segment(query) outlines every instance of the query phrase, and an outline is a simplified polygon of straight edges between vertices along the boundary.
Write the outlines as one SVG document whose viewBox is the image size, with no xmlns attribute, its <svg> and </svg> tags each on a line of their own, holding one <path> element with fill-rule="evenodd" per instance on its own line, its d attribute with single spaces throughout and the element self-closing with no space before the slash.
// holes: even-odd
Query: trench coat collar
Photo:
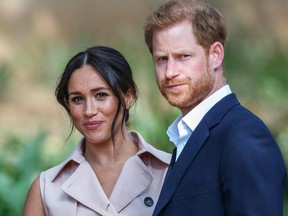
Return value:
<svg viewBox="0 0 288 216">
<path fill-rule="evenodd" d="M 102 215 L 109 213 L 113 215 L 117 214 L 145 190 L 153 182 L 153 176 L 151 172 L 141 159 L 141 155 L 145 153 L 150 153 L 164 163 L 169 164 L 170 160 L 170 155 L 167 154 L 158 150 L 152 146 L 148 145 L 138 132 L 130 130 L 129 135 L 138 145 L 139 149 L 137 153 L 126 161 L 115 186 L 111 194 L 110 198 L 107 197 L 102 188 L 94 172 L 89 164 L 84 158 L 83 153 L 84 139 L 81 139 L 75 150 L 67 159 L 57 167 L 52 177 L 52 181 L 58 177 L 69 163 L 76 163 L 78 166 L 68 179 L 62 185 L 62 190 L 74 199 Z"/>
</svg>

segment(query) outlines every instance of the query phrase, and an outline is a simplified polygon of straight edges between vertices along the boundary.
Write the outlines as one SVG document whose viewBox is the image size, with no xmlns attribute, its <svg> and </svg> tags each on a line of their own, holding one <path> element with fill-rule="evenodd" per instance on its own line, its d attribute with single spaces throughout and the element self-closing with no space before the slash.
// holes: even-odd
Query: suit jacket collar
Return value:
<svg viewBox="0 0 288 216">
<path fill-rule="evenodd" d="M 210 128 L 214 126 L 219 123 L 229 110 L 233 108 L 234 106 L 239 105 L 240 105 L 240 103 L 234 93 L 231 94 L 225 97 L 221 100 L 204 116 L 203 120 L 206 122 L 207 126 L 208 127 Z"/>
<path fill-rule="evenodd" d="M 173 195 L 186 171 L 205 142 L 209 136 L 211 128 L 218 124 L 228 111 L 234 106 L 239 104 L 239 102 L 234 94 L 230 94 L 221 100 L 212 108 L 209 111 L 204 117 L 196 128 L 194 132 L 193 132 L 184 148 L 177 161 L 169 172 L 169 176 L 165 180 L 160 196 L 153 215 L 158 215 L 159 213 L 165 206 L 169 201 Z"/>
</svg>

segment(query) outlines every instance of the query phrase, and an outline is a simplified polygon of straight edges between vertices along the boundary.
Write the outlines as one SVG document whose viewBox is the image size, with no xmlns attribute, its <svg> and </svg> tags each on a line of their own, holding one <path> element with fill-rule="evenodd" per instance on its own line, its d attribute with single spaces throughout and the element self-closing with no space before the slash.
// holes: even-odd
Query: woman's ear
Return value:
<svg viewBox="0 0 288 216">
<path fill-rule="evenodd" d="M 125 101 L 126 109 L 128 109 L 133 106 L 135 97 L 135 94 L 134 93 L 130 88 L 126 93 L 124 97 L 125 97 Z"/>
<path fill-rule="evenodd" d="M 214 42 L 210 47 L 209 54 L 209 58 L 212 66 L 214 70 L 215 70 L 222 66 L 222 64 L 224 57 L 224 49 L 223 45 L 219 42 Z"/>
</svg>

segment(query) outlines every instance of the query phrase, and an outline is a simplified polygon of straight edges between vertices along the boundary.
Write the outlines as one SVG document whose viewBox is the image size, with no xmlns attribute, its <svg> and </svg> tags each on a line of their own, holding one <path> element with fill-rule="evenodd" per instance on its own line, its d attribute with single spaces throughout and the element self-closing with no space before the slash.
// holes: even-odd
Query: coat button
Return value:
<svg viewBox="0 0 288 216">
<path fill-rule="evenodd" d="M 150 197 L 146 197 L 144 200 L 144 204 L 149 207 L 153 206 L 154 202 L 152 198 Z"/>
</svg>

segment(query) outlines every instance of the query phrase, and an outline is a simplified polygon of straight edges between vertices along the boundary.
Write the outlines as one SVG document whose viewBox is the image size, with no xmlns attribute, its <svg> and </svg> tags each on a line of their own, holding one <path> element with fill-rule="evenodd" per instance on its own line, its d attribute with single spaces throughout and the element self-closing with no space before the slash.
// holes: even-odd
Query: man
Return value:
<svg viewBox="0 0 288 216">
<path fill-rule="evenodd" d="M 261 120 L 241 105 L 226 82 L 223 69 L 224 47 L 227 35 L 224 19 L 216 9 L 202 2 L 176 0 L 167 2 L 158 8 L 152 15 L 147 18 L 145 28 L 145 39 L 152 56 L 158 85 L 161 92 L 171 105 L 180 109 L 182 113 L 170 126 L 167 133 L 171 140 L 176 146 L 168 173 L 153 215 L 206 216 L 238 215 L 245 216 L 283 216 L 283 203 L 285 172 L 285 165 L 280 151 L 269 130 Z"/>
</svg>

